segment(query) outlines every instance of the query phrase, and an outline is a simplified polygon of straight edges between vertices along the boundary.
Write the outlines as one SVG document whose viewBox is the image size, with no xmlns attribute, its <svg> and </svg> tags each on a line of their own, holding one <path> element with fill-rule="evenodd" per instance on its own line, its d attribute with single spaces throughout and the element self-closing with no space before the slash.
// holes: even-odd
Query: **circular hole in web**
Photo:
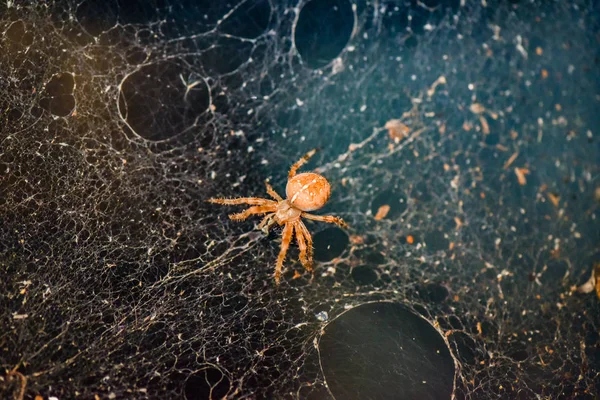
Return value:
<svg viewBox="0 0 600 400">
<path fill-rule="evenodd" d="M 85 0 L 76 8 L 76 17 L 79 22 L 85 31 L 91 35 L 96 36 L 116 25 L 119 9 L 118 2 L 102 0 Z"/>
<path fill-rule="evenodd" d="M 193 73 L 174 62 L 161 62 L 143 67 L 126 78 L 121 86 L 119 105 L 121 115 L 138 135 L 150 140 L 164 140 L 177 135 L 196 126 L 198 116 L 208 109 L 209 101 L 209 91 L 203 78 Z"/>
<path fill-rule="evenodd" d="M 34 36 L 30 27 L 20 20 L 19 20 L 12 23 L 4 33 L 4 39 L 9 41 L 16 45 L 21 46 L 24 48 L 31 45 L 34 39 Z"/>
<path fill-rule="evenodd" d="M 435 303 L 439 303 L 443 301 L 448 297 L 449 293 L 448 288 L 442 284 L 436 283 L 429 283 L 424 285 L 420 291 L 420 294 L 423 299 Z"/>
<path fill-rule="evenodd" d="M 313 236 L 314 252 L 314 258 L 319 261 L 329 261 L 341 255 L 344 250 L 347 246 L 349 242 L 348 234 L 336 227 L 332 227 L 319 232 Z"/>
<path fill-rule="evenodd" d="M 231 388 L 231 381 L 223 372 L 223 371 L 215 366 L 207 366 L 206 368 L 196 372 L 189 376 L 186 381 L 184 390 L 185 400 L 199 400 L 220 399 L 225 397 L 229 392 Z"/>
<path fill-rule="evenodd" d="M 354 281 L 355 282 L 360 285 L 368 285 L 373 283 L 377 280 L 378 276 L 374 269 L 366 265 L 362 265 L 352 269 L 351 275 Z"/>
<path fill-rule="evenodd" d="M 295 47 L 305 63 L 311 68 L 319 68 L 328 64 L 339 55 L 350 39 L 354 24 L 354 14 L 350 3 L 346 0 L 312 0 L 301 9 L 294 34 Z"/>
<path fill-rule="evenodd" d="M 447 346 L 439 332 L 426 320 L 401 304 L 385 302 L 367 304 L 356 307 L 342 314 L 327 325 L 319 341 L 318 347 L 321 366 L 326 382 L 334 397 L 338 399 L 449 399 L 452 394 L 455 370 L 454 363 Z"/>
<path fill-rule="evenodd" d="M 72 74 L 68 73 L 59 73 L 52 77 L 45 86 L 40 102 L 40 106 L 55 116 L 64 117 L 69 115 L 75 107 L 75 100 L 72 94 L 74 88 L 75 82 Z"/>
<path fill-rule="evenodd" d="M 424 240 L 427 246 L 430 251 L 438 251 L 448 249 L 449 245 L 449 242 L 442 231 L 437 230 L 426 234 Z"/>
</svg>

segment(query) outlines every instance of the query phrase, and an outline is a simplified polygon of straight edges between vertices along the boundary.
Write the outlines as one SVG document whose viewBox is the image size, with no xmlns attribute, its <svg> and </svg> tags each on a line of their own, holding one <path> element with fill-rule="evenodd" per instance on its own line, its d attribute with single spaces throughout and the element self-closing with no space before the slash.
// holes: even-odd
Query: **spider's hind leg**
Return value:
<svg viewBox="0 0 600 400">
<path fill-rule="evenodd" d="M 275 274 L 274 274 L 276 285 L 279 285 L 282 272 L 283 264 L 287 252 L 291 241 L 294 229 L 294 225 L 291 223 L 286 223 L 283 230 L 281 246 L 280 252 L 278 257 L 277 262 L 275 269 Z"/>
<path fill-rule="evenodd" d="M 308 271 L 313 272 L 313 263 L 312 258 L 308 258 L 308 247 L 305 238 L 304 234 L 299 226 L 295 223 L 296 239 L 298 245 L 300 253 L 299 254 L 299 258 L 304 268 Z"/>
</svg>

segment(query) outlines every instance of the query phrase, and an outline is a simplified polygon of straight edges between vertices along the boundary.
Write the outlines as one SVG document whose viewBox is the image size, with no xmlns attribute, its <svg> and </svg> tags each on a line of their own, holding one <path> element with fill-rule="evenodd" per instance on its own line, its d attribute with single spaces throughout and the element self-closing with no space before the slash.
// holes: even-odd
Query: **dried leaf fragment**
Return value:
<svg viewBox="0 0 600 400">
<path fill-rule="evenodd" d="M 480 116 L 479 119 L 482 129 L 482 131 L 484 135 L 488 135 L 490 132 L 489 125 L 486 119 L 482 116 Z"/>
<path fill-rule="evenodd" d="M 460 218 L 456 217 L 454 217 L 454 220 L 456 224 L 456 229 L 458 229 L 462 227 L 463 223 Z"/>
<path fill-rule="evenodd" d="M 527 184 L 526 175 L 529 174 L 529 170 L 526 168 L 521 168 L 515 167 L 514 171 L 517 177 L 518 181 L 518 183 L 522 186 L 523 186 Z"/>
<path fill-rule="evenodd" d="M 384 205 L 380 206 L 374 218 L 376 220 L 381 220 L 386 217 L 390 210 L 390 206 L 386 204 L 387 205 Z"/>
<path fill-rule="evenodd" d="M 506 162 L 503 167 L 506 171 L 510 165 L 515 161 L 519 154 L 519 152 L 515 152 L 515 153 L 511 155 L 511 156 Z"/>
<path fill-rule="evenodd" d="M 589 293 L 595 290 L 598 299 L 600 299 L 600 263 L 595 263 L 593 267 L 591 276 L 589 280 L 585 283 L 577 288 L 578 293 Z"/>
<path fill-rule="evenodd" d="M 559 203 L 560 197 L 555 194 L 548 192 L 547 195 L 548 199 L 551 201 L 554 206 L 554 207 L 558 207 Z"/>
<path fill-rule="evenodd" d="M 441 75 L 443 76 L 438 77 L 438 78 L 427 91 L 427 93 L 428 97 L 432 97 L 436 90 L 438 85 L 443 84 L 445 85 L 447 82 L 445 76 Z"/>
<path fill-rule="evenodd" d="M 410 132 L 410 128 L 403 123 L 397 119 L 392 119 L 387 121 L 383 128 L 388 129 L 388 133 L 391 139 L 396 143 L 400 142 L 403 139 L 408 136 Z"/>
<path fill-rule="evenodd" d="M 469 108 L 472 113 L 476 114 L 480 114 L 484 112 L 486 110 L 484 106 L 479 103 L 473 103 Z"/>
</svg>

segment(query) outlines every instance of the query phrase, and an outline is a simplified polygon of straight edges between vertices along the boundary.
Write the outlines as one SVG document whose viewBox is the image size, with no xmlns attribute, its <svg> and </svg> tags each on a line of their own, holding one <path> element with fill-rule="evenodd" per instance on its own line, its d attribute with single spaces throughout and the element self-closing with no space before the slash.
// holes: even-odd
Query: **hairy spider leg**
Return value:
<svg viewBox="0 0 600 400">
<path fill-rule="evenodd" d="M 341 218 L 333 216 L 321 216 L 303 212 L 301 216 L 311 220 L 319 221 L 329 223 L 333 223 L 341 227 L 348 228 L 348 226 Z"/>
<path fill-rule="evenodd" d="M 304 268 L 309 271 L 312 271 L 312 259 L 310 263 L 307 257 L 307 245 L 304 236 L 304 234 L 296 222 L 294 224 L 296 236 L 296 240 L 300 251 L 299 258 Z"/>
<path fill-rule="evenodd" d="M 267 181 L 265 181 L 266 189 L 267 189 L 267 193 L 279 202 L 283 201 L 283 199 L 273 188 Z"/>
<path fill-rule="evenodd" d="M 271 213 L 264 217 L 260 224 L 256 227 L 260 230 L 262 230 L 265 235 L 268 234 L 268 231 L 271 226 L 276 222 L 274 218 L 275 217 L 275 213 Z"/>
<path fill-rule="evenodd" d="M 236 220 L 240 221 L 245 219 L 254 214 L 260 214 L 271 213 L 276 210 L 276 206 L 272 205 L 265 205 L 263 206 L 253 206 L 240 213 L 230 214 L 229 217 L 232 220 Z"/>
<path fill-rule="evenodd" d="M 313 266 L 313 242 L 312 237 L 310 233 L 304 223 L 299 219 L 296 223 L 296 227 L 299 227 L 307 243 L 306 250 L 307 248 L 307 254 L 306 258 L 307 260 L 308 270 L 312 270 Z"/>
<path fill-rule="evenodd" d="M 308 152 L 294 164 L 292 166 L 289 171 L 288 178 L 292 178 L 296 175 L 296 171 L 310 159 L 318 150 L 318 148 L 317 148 Z"/>
<path fill-rule="evenodd" d="M 274 275 L 275 279 L 276 285 L 279 285 L 283 265 L 285 258 L 287 252 L 292 238 L 294 227 L 293 223 L 286 223 L 282 235 L 282 240 L 280 252 L 278 257 Z"/>
<path fill-rule="evenodd" d="M 246 198 L 237 198 L 233 199 L 215 198 L 211 198 L 206 201 L 213 203 L 227 205 L 237 205 L 241 204 L 256 205 L 275 205 L 278 203 L 272 200 L 253 197 Z"/>
</svg>

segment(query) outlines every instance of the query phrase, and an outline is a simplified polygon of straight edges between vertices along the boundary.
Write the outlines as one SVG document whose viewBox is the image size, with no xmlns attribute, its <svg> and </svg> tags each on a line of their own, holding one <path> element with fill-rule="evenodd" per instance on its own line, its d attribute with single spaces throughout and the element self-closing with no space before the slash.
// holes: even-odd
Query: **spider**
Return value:
<svg viewBox="0 0 600 400">
<path fill-rule="evenodd" d="M 304 164 L 316 153 L 317 149 L 312 149 L 290 167 L 286 189 L 286 199 L 282 198 L 266 180 L 265 183 L 267 193 L 276 200 L 250 197 L 230 199 L 218 198 L 210 198 L 208 202 L 226 205 L 248 204 L 252 206 L 242 212 L 228 215 L 231 220 L 242 221 L 254 214 L 267 214 L 257 227 L 266 234 L 274 222 L 284 226 L 282 234 L 282 242 L 275 269 L 274 277 L 276 285 L 279 285 L 285 257 L 294 234 L 300 251 L 299 259 L 306 270 L 312 273 L 313 267 L 313 244 L 311 235 L 301 218 L 335 224 L 347 228 L 348 226 L 341 218 L 333 216 L 321 216 L 308 213 L 323 207 L 328 200 L 331 192 L 329 183 L 323 176 L 316 173 L 295 173 Z"/>
</svg>

